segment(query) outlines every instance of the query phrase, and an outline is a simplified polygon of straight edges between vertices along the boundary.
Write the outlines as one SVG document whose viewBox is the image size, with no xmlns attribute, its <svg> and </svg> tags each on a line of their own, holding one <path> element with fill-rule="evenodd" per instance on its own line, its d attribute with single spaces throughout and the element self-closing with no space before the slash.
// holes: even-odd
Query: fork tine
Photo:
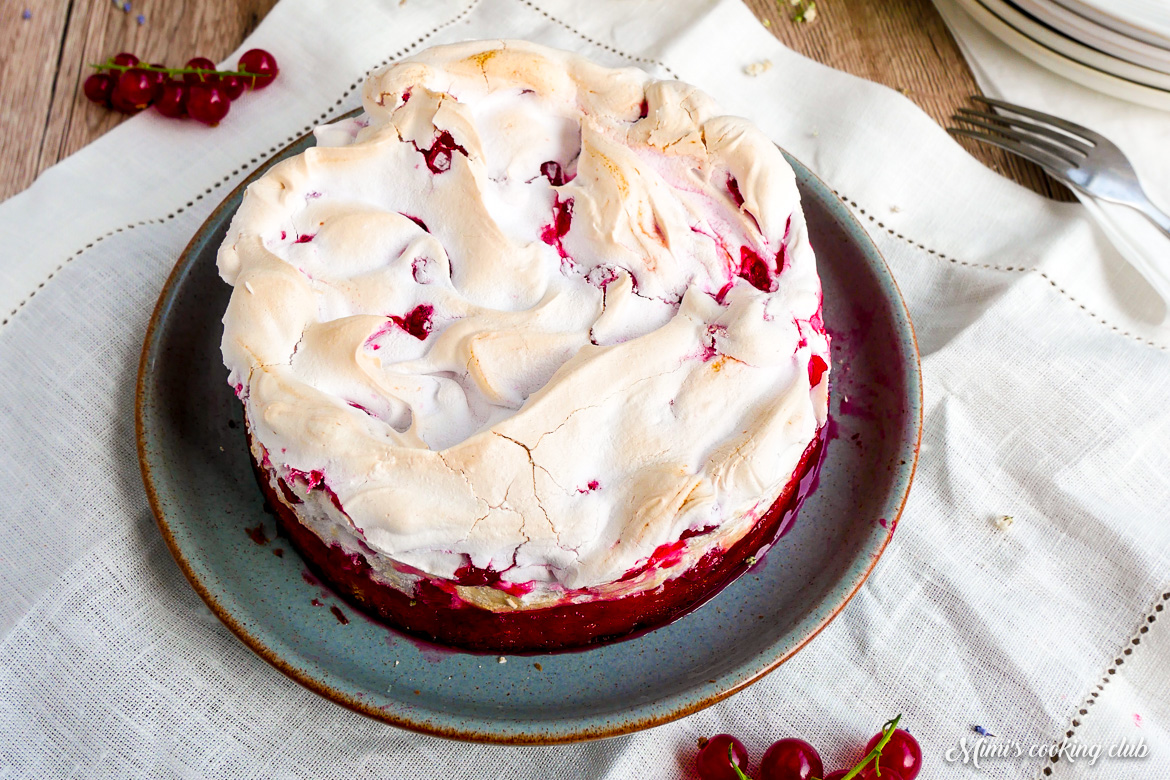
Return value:
<svg viewBox="0 0 1170 780">
<path fill-rule="evenodd" d="M 1008 123 L 999 124 L 994 122 L 987 122 L 964 115 L 955 115 L 951 119 L 981 128 L 1031 146 L 1048 153 L 1064 162 L 1068 166 L 1077 168 L 1084 157 L 1077 157 L 1075 152 L 1044 139 L 1011 129 Z"/>
<path fill-rule="evenodd" d="M 1065 133 L 1029 120 L 995 113 L 976 111 L 960 107 L 957 112 L 964 117 L 974 117 L 1012 127 L 1030 134 L 1051 140 L 1056 145 L 1071 150 L 1083 158 L 1087 157 L 1092 151 L 1093 147 Z"/>
<path fill-rule="evenodd" d="M 993 145 L 1015 154 L 1042 167 L 1048 173 L 1055 178 L 1068 184 L 1068 180 L 1063 171 L 1066 165 L 1064 161 L 1036 148 L 1027 147 L 1009 138 L 992 136 L 987 134 L 956 128 L 947 128 L 947 132 L 956 135 L 962 136 Z"/>
<path fill-rule="evenodd" d="M 1095 145 L 1099 145 L 1103 142 L 1109 143 L 1103 136 L 1085 127 L 1063 119 L 1031 109 L 984 96 L 972 96 L 972 100 L 1017 114 L 1030 117 L 1061 129 Z"/>
</svg>

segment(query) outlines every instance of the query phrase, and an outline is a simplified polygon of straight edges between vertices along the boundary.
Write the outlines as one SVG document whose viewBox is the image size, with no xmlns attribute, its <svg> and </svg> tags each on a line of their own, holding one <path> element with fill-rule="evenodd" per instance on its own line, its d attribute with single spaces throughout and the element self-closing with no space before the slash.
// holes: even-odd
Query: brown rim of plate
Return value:
<svg viewBox="0 0 1170 780">
<path fill-rule="evenodd" d="M 505 745 L 545 745 L 577 743 L 633 733 L 668 723 L 707 708 L 735 694 L 765 677 L 807 645 L 845 608 L 869 577 L 893 536 L 893 531 L 888 533 L 862 576 L 843 601 L 798 645 L 748 679 L 726 690 L 713 694 L 661 716 L 647 717 L 610 728 L 583 730 L 572 735 L 551 737 L 538 734 L 504 737 L 492 734 L 433 726 L 391 714 L 357 700 L 295 669 L 239 624 L 216 600 L 197 577 L 175 541 L 159 501 L 147 457 L 143 414 L 149 347 L 162 320 L 162 306 L 178 282 L 179 274 L 204 228 L 219 218 L 233 198 L 282 159 L 282 152 L 312 136 L 312 131 L 299 137 L 279 151 L 237 185 L 207 217 L 178 258 L 161 291 L 147 328 L 140 358 L 135 397 L 135 425 L 138 459 L 148 500 L 165 543 L 188 581 L 216 617 L 241 641 L 271 666 L 307 689 L 349 710 L 402 729 L 454 740 Z M 921 380 L 918 384 L 918 425 L 907 485 L 889 528 L 895 528 L 904 510 L 917 468 L 923 425 L 923 397 Z M 915 330 L 900 289 L 879 249 L 873 243 L 873 249 L 885 268 L 898 295 L 898 301 L 909 327 L 916 372 L 921 377 L 921 361 Z M 841 207 L 860 233 L 869 236 L 859 221 L 847 208 Z M 828 193 L 834 192 L 809 169 L 809 175 Z M 358 114 L 360 108 L 334 118 L 332 123 Z"/>
</svg>

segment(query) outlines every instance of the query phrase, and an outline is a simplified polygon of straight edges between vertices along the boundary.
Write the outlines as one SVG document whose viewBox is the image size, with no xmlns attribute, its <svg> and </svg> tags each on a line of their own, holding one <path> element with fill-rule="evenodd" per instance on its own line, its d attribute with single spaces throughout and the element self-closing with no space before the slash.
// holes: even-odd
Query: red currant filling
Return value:
<svg viewBox="0 0 1170 780">
<path fill-rule="evenodd" d="M 483 609 L 461 599 L 456 588 L 461 582 L 434 578 L 419 580 L 413 593 L 403 593 L 374 577 L 366 557 L 327 543 L 301 523 L 291 509 L 278 499 L 269 482 L 272 467 L 255 463 L 259 483 L 283 531 L 305 559 L 310 568 L 336 588 L 353 606 L 408 632 L 452 646 L 481 651 L 502 652 L 556 650 L 625 638 L 638 631 L 660 626 L 696 608 L 749 568 L 751 557 L 782 535 L 804 498 L 814 485 L 824 439 L 820 434 L 805 451 L 787 487 L 747 534 L 727 550 L 712 549 L 696 565 L 656 589 L 614 600 L 565 603 L 545 608 L 499 612 Z M 459 576 L 465 579 L 496 579 L 490 586 L 518 596 L 532 589 L 530 583 L 514 584 L 492 577 L 497 573 L 469 566 Z M 294 472 L 293 478 L 302 479 L 335 498 L 320 472 Z M 651 557 L 661 565 L 679 553 L 678 542 L 661 546 Z"/>
<path fill-rule="evenodd" d="M 454 579 L 456 583 L 466 586 L 492 586 L 499 582 L 502 574 L 489 568 L 476 567 L 469 561 L 455 571 Z"/>
<path fill-rule="evenodd" d="M 553 212 L 553 221 L 542 229 L 540 238 L 543 242 L 556 248 L 561 258 L 567 258 L 568 254 L 563 247 L 562 240 L 571 228 L 574 200 L 570 199 L 562 201 L 559 196 L 555 197 Z"/>
<path fill-rule="evenodd" d="M 429 229 L 421 218 L 400 212 L 402 217 L 403 216 L 409 219 L 421 228 L 425 232 L 430 233 Z"/>
<path fill-rule="evenodd" d="M 740 267 L 737 274 L 746 280 L 757 289 L 767 293 L 773 291 L 773 280 L 768 265 L 754 250 L 747 246 L 742 246 L 740 253 Z"/>
<path fill-rule="evenodd" d="M 338 496 L 325 482 L 324 473 L 318 469 L 307 472 L 289 468 L 289 478 L 304 485 L 308 491 L 319 490 L 327 494 L 331 502 L 340 512 L 345 513 Z M 295 494 L 282 479 L 277 481 L 286 496 L 291 495 L 295 498 Z M 294 501 L 290 500 L 290 503 L 302 503 L 299 499 Z"/>
<path fill-rule="evenodd" d="M 824 374 L 828 370 L 828 366 L 823 358 L 818 355 L 813 355 L 810 360 L 808 368 L 808 372 L 810 387 L 816 387 L 820 382 Z"/>
<path fill-rule="evenodd" d="M 415 148 L 422 154 L 429 170 L 435 174 L 440 174 L 449 170 L 452 162 L 452 152 L 457 151 L 467 157 L 467 152 L 461 145 L 457 144 L 449 131 L 443 130 L 437 137 L 429 149 L 419 149 L 416 143 Z"/>
<path fill-rule="evenodd" d="M 728 190 L 737 208 L 742 207 L 745 202 L 740 190 L 737 179 L 733 176 L 729 176 L 727 184 Z"/>
<path fill-rule="evenodd" d="M 407 333 L 420 341 L 425 340 L 431 331 L 432 327 L 433 306 L 421 303 L 404 316 L 391 315 L 390 320 Z"/>
<path fill-rule="evenodd" d="M 551 186 L 562 186 L 570 180 L 566 176 L 560 164 L 555 161 L 547 161 L 540 166 L 541 175 L 545 176 L 549 182 Z"/>
</svg>

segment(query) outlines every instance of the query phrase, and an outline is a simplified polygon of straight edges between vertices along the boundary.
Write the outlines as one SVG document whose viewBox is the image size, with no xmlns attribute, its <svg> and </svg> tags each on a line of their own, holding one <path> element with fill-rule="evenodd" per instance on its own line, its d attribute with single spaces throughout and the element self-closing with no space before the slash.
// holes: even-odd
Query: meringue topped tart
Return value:
<svg viewBox="0 0 1170 780">
<path fill-rule="evenodd" d="M 682 82 L 656 80 L 638 69 L 606 69 L 576 55 L 520 41 L 480 41 L 431 48 L 372 75 L 364 86 L 362 114 L 316 130 L 317 147 L 278 164 L 249 187 L 217 257 L 220 274 L 234 289 L 224 318 L 223 357 L 244 410 L 252 455 L 262 487 L 283 528 L 314 572 L 367 612 L 401 629 L 453 646 L 490 651 L 550 650 L 612 639 L 661 624 L 710 597 L 769 547 L 792 519 L 818 461 L 828 399 L 829 341 L 822 322 L 821 290 L 793 172 L 775 145 L 747 120 L 724 115 L 708 95 Z"/>
</svg>

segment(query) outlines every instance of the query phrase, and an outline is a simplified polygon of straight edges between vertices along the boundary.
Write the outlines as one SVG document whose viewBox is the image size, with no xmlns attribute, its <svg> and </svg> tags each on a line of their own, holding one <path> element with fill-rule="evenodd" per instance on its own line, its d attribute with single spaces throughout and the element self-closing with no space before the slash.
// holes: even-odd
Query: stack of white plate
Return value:
<svg viewBox="0 0 1170 780">
<path fill-rule="evenodd" d="M 1116 97 L 1170 111 L 1170 0 L 957 0 L 981 25 L 1005 43 L 1044 67 L 1084 85 Z"/>
</svg>

